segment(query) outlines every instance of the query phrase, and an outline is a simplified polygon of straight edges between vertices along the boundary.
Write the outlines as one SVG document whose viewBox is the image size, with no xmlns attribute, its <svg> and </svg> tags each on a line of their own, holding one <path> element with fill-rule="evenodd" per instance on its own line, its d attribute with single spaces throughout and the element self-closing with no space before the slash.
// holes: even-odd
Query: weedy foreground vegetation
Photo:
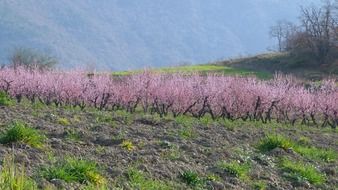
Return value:
<svg viewBox="0 0 338 190">
<path fill-rule="evenodd" d="M 0 189 L 16 190 L 45 189 L 225 189 L 337 189 L 338 172 L 337 111 L 337 87 L 329 81 L 306 88 L 289 78 L 266 81 L 244 78 L 233 78 L 243 82 L 241 88 L 236 88 L 236 82 L 231 77 L 224 80 L 221 76 L 182 76 L 178 82 L 168 75 L 155 75 L 144 73 L 136 75 L 110 78 L 104 75 L 91 75 L 83 77 L 85 83 L 76 83 L 77 78 L 72 75 L 48 75 L 56 78 L 45 77 L 46 73 L 35 72 L 23 73 L 21 69 L 14 78 L 9 78 L 8 72 L 2 76 L 0 99 Z M 230 84 L 227 88 L 211 88 L 217 79 Z M 73 77 L 73 86 L 65 86 L 63 76 Z M 171 91 L 161 91 L 165 81 L 171 81 Z M 200 80 L 198 85 L 186 85 L 190 77 Z M 55 83 L 44 83 L 39 79 L 50 80 Z M 31 80 L 18 80 L 29 75 Z M 99 87 L 106 78 L 109 83 Z M 129 95 L 119 96 L 120 91 Z M 186 96 L 183 102 L 175 102 Z M 138 89 L 134 84 L 143 84 Z M 226 92 L 226 97 L 221 96 L 221 92 Z M 183 84 L 182 88 L 173 88 Z M 96 89 L 83 92 L 89 88 Z M 201 91 L 205 87 L 209 90 Z M 124 89 L 122 85 L 128 84 Z"/>
</svg>

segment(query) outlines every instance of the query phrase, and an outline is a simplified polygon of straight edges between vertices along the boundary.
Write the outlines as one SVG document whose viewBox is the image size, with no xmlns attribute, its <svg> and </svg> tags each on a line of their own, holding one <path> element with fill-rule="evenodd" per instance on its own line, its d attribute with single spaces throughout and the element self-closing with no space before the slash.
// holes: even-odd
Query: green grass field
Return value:
<svg viewBox="0 0 338 190">
<path fill-rule="evenodd" d="M 307 80 L 320 80 L 327 77 L 336 77 L 338 74 L 338 69 L 337 64 L 316 66 L 312 59 L 305 57 L 299 57 L 285 53 L 267 53 L 258 55 L 226 60 L 213 63 L 205 64 L 190 65 L 156 68 L 151 68 L 150 71 L 158 73 L 198 73 L 202 74 L 213 73 L 217 73 L 226 75 L 249 76 L 255 76 L 261 79 L 271 79 L 275 73 L 280 72 L 287 74 L 291 74 Z M 141 72 L 144 70 L 133 70 L 131 71 L 121 71 L 113 72 L 113 76 L 124 76 Z"/>
<path fill-rule="evenodd" d="M 153 72 L 160 73 L 198 73 L 202 74 L 213 73 L 217 73 L 226 75 L 251 76 L 255 76 L 261 79 L 268 79 L 272 77 L 273 75 L 267 72 L 255 71 L 248 69 L 237 68 L 229 66 L 225 66 L 213 64 L 203 64 L 199 65 L 189 65 L 181 66 L 169 67 L 159 68 L 149 69 Z M 138 73 L 144 71 L 142 70 L 138 70 L 134 71 L 125 71 L 113 72 L 114 77 L 115 76 L 121 76 Z"/>
</svg>

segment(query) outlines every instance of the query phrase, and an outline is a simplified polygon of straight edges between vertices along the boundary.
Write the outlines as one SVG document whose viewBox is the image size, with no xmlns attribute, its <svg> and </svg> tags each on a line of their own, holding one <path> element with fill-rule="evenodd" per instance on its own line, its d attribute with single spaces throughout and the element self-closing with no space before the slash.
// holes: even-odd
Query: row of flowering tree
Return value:
<svg viewBox="0 0 338 190">
<path fill-rule="evenodd" d="M 259 120 L 263 122 L 268 122 L 272 120 L 294 124 L 298 122 L 305 124 L 314 124 L 318 125 L 336 127 L 338 123 L 338 89 L 334 80 L 327 80 L 318 85 L 304 85 L 291 77 L 278 75 L 268 81 L 262 81 L 252 77 L 234 77 L 211 74 L 202 76 L 197 74 L 186 75 L 182 74 L 158 74 L 147 72 L 128 76 L 118 77 L 103 73 L 91 74 L 77 71 L 65 72 L 47 71 L 43 72 L 19 68 L 13 69 L 4 67 L 0 72 L 0 90 L 7 93 L 19 102 L 24 98 L 29 100 L 33 103 L 38 101 L 48 105 L 53 104 L 57 106 L 68 105 L 84 109 L 89 106 L 102 110 L 114 110 L 123 109 L 129 112 L 134 112 L 136 108 L 142 108 L 144 112 L 161 114 L 160 116 L 171 114 L 175 117 L 181 115 L 189 115 L 199 118 L 207 114 L 214 119 L 243 120 Z"/>
</svg>

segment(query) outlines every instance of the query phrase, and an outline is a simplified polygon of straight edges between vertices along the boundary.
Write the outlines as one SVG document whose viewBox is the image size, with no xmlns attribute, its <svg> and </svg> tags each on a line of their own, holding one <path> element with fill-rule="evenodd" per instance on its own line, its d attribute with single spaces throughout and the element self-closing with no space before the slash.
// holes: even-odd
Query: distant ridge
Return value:
<svg viewBox="0 0 338 190">
<path fill-rule="evenodd" d="M 102 0 L 98 1 L 88 0 L 63 0 L 53 1 L 31 0 L 1 0 L 0 5 L 0 62 L 5 62 L 12 51 L 18 47 L 27 47 L 49 52 L 59 58 L 63 68 L 84 67 L 94 67 L 98 69 L 122 70 L 139 69 L 148 66 L 156 67 L 173 65 L 181 63 L 201 63 L 223 58 L 241 55 L 253 54 L 263 52 L 274 44 L 273 40 L 269 38 L 268 33 L 269 26 L 280 19 L 296 20 L 300 5 L 307 5 L 317 0 L 236 0 L 231 1 L 217 0 L 210 1 L 198 0 L 163 0 L 159 1 L 147 0 Z"/>
</svg>

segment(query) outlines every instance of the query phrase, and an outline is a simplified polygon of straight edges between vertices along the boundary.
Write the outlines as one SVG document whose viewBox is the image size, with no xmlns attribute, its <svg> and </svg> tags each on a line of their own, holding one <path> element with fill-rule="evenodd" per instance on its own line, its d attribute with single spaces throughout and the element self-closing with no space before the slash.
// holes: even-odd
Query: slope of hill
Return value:
<svg viewBox="0 0 338 190">
<path fill-rule="evenodd" d="M 155 68 L 150 69 L 154 72 L 167 73 L 183 72 L 184 73 L 220 73 L 226 75 L 255 76 L 261 79 L 270 79 L 276 73 L 290 74 L 302 79 L 311 80 L 320 80 L 329 77 L 334 77 L 338 78 L 338 60 L 330 64 L 317 66 L 312 59 L 304 56 L 300 57 L 293 56 L 286 52 L 284 53 L 271 53 L 257 54 L 257 55 L 224 60 L 205 64 L 191 65 L 185 65 L 169 67 Z M 126 75 L 144 71 L 142 70 L 134 70 L 132 71 L 123 71 L 113 72 L 113 75 Z"/>
<path fill-rule="evenodd" d="M 273 40 L 268 38 L 268 28 L 278 19 L 296 20 L 300 5 L 306 5 L 319 1 L 295 0 L 253 0 L 225 1 L 221 0 L 207 1 L 202 0 L 170 1 L 165 0 L 159 1 L 144 0 L 140 1 L 123 0 L 105 0 L 99 1 L 85 0 L 75 0 L 71 1 L 63 0 L 56 1 L 22 0 L 17 1 L 3 0 L 0 3 L 0 62 L 5 62 L 12 50 L 17 47 L 31 47 L 52 53 L 60 59 L 64 68 L 87 66 L 103 69 L 109 69 L 120 70 L 141 68 L 145 66 L 168 66 L 184 62 L 193 63 L 200 63 L 225 57 L 261 52 L 273 44 Z"/>
<path fill-rule="evenodd" d="M 0 169 L 0 178 L 4 177 L 8 164 L 19 166 L 24 164 L 27 174 L 18 172 L 8 173 L 14 178 L 23 175 L 35 180 L 39 188 L 35 188 L 28 186 L 24 189 L 103 189 L 192 189 L 325 189 L 335 189 L 338 180 L 337 169 L 338 148 L 337 143 L 337 130 L 333 129 L 309 126 L 290 126 L 276 123 L 246 122 L 242 121 L 234 122 L 225 120 L 213 121 L 209 118 L 195 119 L 188 117 L 169 117 L 161 118 L 157 115 L 131 114 L 123 111 L 113 112 L 88 109 L 82 111 L 70 108 L 59 108 L 37 104 L 30 105 L 28 102 L 0 108 L 2 138 L 11 127 L 21 125 L 13 121 L 24 121 L 34 132 L 29 135 L 44 134 L 43 147 L 30 146 L 26 141 L 0 144 L 0 159 L 6 161 L 9 154 L 16 156 Z M 28 183 L 27 178 L 20 178 L 19 182 Z M 0 180 L 0 186 L 6 185 L 7 180 Z"/>
<path fill-rule="evenodd" d="M 271 53 L 261 54 L 253 56 L 234 59 L 222 61 L 214 63 L 219 66 L 230 67 L 234 69 L 239 69 L 248 70 L 252 72 L 268 73 L 272 75 L 277 72 L 280 72 L 286 74 L 291 74 L 300 78 L 315 80 L 321 79 L 329 77 L 338 77 L 338 67 L 337 60 L 332 63 L 324 65 L 319 65 L 311 58 L 304 56 L 296 56 L 286 52 L 282 53 Z"/>
</svg>

